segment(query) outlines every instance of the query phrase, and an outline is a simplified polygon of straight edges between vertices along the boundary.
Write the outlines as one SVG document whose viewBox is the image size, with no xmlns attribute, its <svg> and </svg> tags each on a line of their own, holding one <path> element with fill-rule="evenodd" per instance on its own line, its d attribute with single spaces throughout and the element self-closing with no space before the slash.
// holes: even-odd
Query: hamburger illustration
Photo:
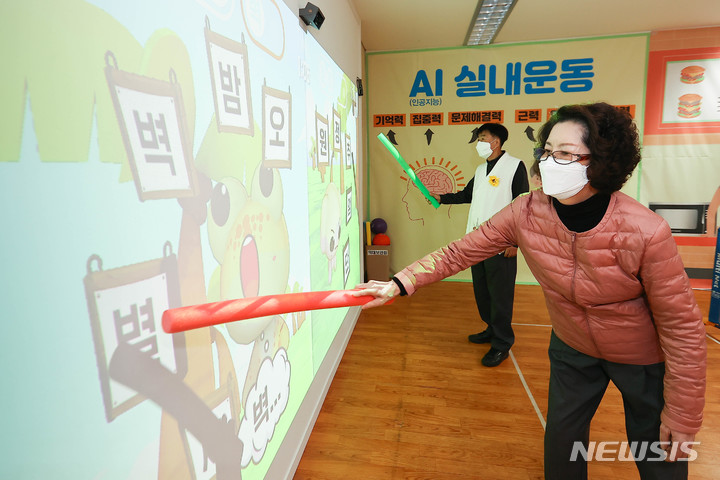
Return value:
<svg viewBox="0 0 720 480">
<path fill-rule="evenodd" d="M 702 82 L 704 79 L 704 74 L 705 68 L 696 65 L 692 65 L 686 67 L 681 70 L 681 82 L 689 84 L 694 84 Z"/>
<path fill-rule="evenodd" d="M 702 96 L 695 94 L 685 94 L 679 97 L 678 116 L 685 118 L 693 118 L 698 116 L 701 112 L 701 106 Z"/>
</svg>

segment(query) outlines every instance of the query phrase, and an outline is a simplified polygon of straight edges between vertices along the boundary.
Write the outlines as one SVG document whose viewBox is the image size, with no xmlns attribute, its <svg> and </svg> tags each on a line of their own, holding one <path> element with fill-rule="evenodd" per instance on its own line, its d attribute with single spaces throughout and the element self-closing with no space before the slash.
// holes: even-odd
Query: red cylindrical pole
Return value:
<svg viewBox="0 0 720 480">
<path fill-rule="evenodd" d="M 356 306 L 363 305 L 374 299 L 374 295 L 358 296 L 352 294 L 353 290 L 335 290 L 333 291 L 305 292 L 271 295 L 238 299 L 181 307 L 167 310 L 163 313 L 162 320 L 163 330 L 167 333 L 173 333 L 246 319 L 310 310 Z"/>
</svg>

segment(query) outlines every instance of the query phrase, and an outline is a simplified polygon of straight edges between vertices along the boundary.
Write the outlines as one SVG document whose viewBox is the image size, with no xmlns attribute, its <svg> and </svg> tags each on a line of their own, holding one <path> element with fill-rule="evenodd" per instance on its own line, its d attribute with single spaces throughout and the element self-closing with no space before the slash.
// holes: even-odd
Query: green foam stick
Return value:
<svg viewBox="0 0 720 480">
<path fill-rule="evenodd" d="M 402 157 L 396 148 L 383 133 L 379 133 L 378 138 L 398 162 L 405 172 L 407 173 L 414 183 L 422 193 L 435 208 L 438 208 L 440 205 L 436 199 L 432 196 L 428 190 L 417 176 L 413 170 Z"/>
</svg>

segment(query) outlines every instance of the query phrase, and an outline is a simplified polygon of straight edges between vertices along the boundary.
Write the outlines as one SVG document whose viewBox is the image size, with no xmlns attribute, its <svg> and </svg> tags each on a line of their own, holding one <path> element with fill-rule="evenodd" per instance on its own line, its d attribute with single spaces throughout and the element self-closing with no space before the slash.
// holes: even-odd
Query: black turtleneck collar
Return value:
<svg viewBox="0 0 720 480">
<path fill-rule="evenodd" d="M 573 205 L 567 205 L 563 204 L 555 198 L 552 198 L 553 204 L 561 221 L 571 231 L 578 232 L 585 232 L 597 226 L 602 219 L 606 212 L 610 201 L 610 194 L 604 193 L 598 193 L 584 201 Z"/>
<path fill-rule="evenodd" d="M 494 159 L 490 160 L 486 160 L 487 167 L 486 171 L 486 175 L 489 175 L 491 171 L 499 159 L 504 155 L 505 151 L 503 150 L 502 150 L 499 156 Z"/>
</svg>

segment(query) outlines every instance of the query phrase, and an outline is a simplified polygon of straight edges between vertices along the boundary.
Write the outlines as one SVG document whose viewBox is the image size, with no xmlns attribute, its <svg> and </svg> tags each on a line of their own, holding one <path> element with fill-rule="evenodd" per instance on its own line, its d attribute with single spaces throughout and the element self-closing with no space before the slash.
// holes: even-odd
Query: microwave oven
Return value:
<svg viewBox="0 0 720 480">
<path fill-rule="evenodd" d="M 706 217 L 709 203 L 657 203 L 649 202 L 649 208 L 667 221 L 673 233 L 686 234 L 706 234 Z"/>
</svg>

